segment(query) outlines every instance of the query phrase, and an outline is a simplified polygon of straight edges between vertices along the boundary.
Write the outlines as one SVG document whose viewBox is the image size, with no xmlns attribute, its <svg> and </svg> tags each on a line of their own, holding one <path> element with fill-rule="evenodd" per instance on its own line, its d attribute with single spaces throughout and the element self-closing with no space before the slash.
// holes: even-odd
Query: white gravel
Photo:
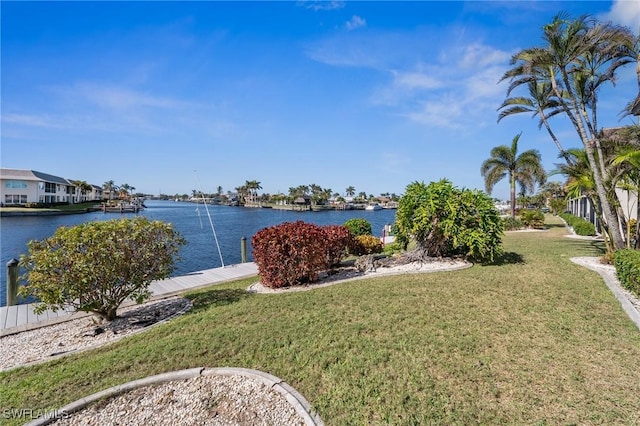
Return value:
<svg viewBox="0 0 640 426">
<path fill-rule="evenodd" d="M 190 379 L 165 382 L 160 384 L 138 388 L 92 405 L 80 411 L 63 416 L 54 425 L 83 426 L 126 425 L 188 426 L 195 425 L 305 425 L 304 420 L 282 394 L 270 388 L 263 383 L 250 377 L 242 376 L 203 375 Z"/>
<path fill-rule="evenodd" d="M 394 275 L 410 273 L 423 273 L 443 271 L 449 271 L 466 268 L 472 266 L 472 263 L 458 259 L 441 258 L 443 259 L 432 259 L 422 262 L 414 262 L 401 265 L 387 266 L 377 267 L 374 271 L 362 272 L 358 271 L 355 267 L 349 267 L 341 268 L 337 273 L 329 274 L 325 272 L 320 274 L 318 282 L 310 284 L 274 289 L 268 287 L 259 282 L 252 284 L 248 289 L 249 292 L 258 293 L 280 293 L 302 291 L 306 291 L 333 285 L 353 280 L 386 275 Z"/>
<path fill-rule="evenodd" d="M 169 319 L 186 311 L 191 307 L 191 302 L 187 299 L 175 297 L 167 299 L 155 301 L 123 308 L 118 311 L 119 318 L 105 325 L 96 324 L 92 315 L 19 333 L 0 337 L 0 371 L 23 365 L 46 361 L 56 357 L 70 354 L 109 343 L 131 334 L 144 330 L 150 326 Z"/>
</svg>

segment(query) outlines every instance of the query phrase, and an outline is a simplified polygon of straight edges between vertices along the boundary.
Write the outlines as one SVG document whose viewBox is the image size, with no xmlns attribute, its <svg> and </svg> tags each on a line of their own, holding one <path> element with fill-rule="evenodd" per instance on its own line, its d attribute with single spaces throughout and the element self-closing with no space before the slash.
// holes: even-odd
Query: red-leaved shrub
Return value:
<svg viewBox="0 0 640 426">
<path fill-rule="evenodd" d="M 347 248 L 353 238 L 352 234 L 346 226 L 342 225 L 329 225 L 323 227 L 326 237 L 327 253 L 328 263 L 330 267 L 338 265 L 346 254 Z"/>
<path fill-rule="evenodd" d="M 271 288 L 278 288 L 306 282 L 313 282 L 317 280 L 319 272 L 339 263 L 345 253 L 351 236 L 347 228 L 335 225 L 321 226 L 300 221 L 287 222 L 261 230 L 252 237 L 252 253 L 263 284 Z"/>
<path fill-rule="evenodd" d="M 287 222 L 261 230 L 252 237 L 252 250 L 255 263 L 257 264 L 262 283 L 270 288 L 277 288 L 294 285 L 304 281 L 312 282 L 317 280 L 317 272 L 327 268 L 327 254 L 325 246 L 325 233 L 320 226 L 300 221 Z"/>
</svg>

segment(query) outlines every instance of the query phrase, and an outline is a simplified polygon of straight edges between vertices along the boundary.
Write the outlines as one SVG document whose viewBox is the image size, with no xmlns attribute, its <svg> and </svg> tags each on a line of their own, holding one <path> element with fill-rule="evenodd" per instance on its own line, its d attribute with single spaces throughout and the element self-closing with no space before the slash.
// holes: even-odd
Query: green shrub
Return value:
<svg viewBox="0 0 640 426">
<path fill-rule="evenodd" d="M 403 251 L 402 245 L 397 242 L 392 242 L 394 243 L 389 243 L 384 245 L 383 250 L 384 253 L 389 256 L 399 253 Z"/>
<path fill-rule="evenodd" d="M 517 230 L 523 228 L 524 226 L 521 220 L 515 217 L 507 216 L 502 219 L 503 223 L 504 229 L 508 231 Z"/>
<path fill-rule="evenodd" d="M 520 219 L 523 225 L 530 228 L 537 229 L 544 229 L 544 214 L 539 210 L 535 210 L 527 209 L 520 211 Z"/>
<path fill-rule="evenodd" d="M 120 219 L 85 223 L 77 226 L 58 228 L 53 236 L 42 241 L 29 241 L 29 254 L 21 257 L 20 264 L 26 271 L 25 277 L 27 285 L 19 289 L 21 296 L 35 296 L 40 302 L 36 307 L 37 314 L 48 308 L 55 310 L 72 307 L 79 311 L 92 312 L 108 322 L 116 317 L 117 308 L 128 298 L 140 303 L 151 297 L 148 288 L 152 281 L 169 277 L 174 270 L 174 257 L 178 256 L 179 249 L 186 242 L 170 224 L 157 221 L 150 221 L 142 216 L 131 219 Z"/>
<path fill-rule="evenodd" d="M 614 264 L 616 268 L 616 274 L 622 286 L 633 293 L 637 296 L 640 296 L 640 251 L 625 249 L 623 250 L 617 250 L 614 255 Z"/>
<path fill-rule="evenodd" d="M 344 225 L 351 233 L 355 237 L 362 235 L 372 235 L 372 227 L 370 223 L 366 219 L 362 218 L 353 218 L 346 221 Z"/>
<path fill-rule="evenodd" d="M 459 189 L 446 179 L 428 184 L 415 182 L 407 186 L 405 194 L 400 200 L 396 216 L 397 231 L 396 236 L 398 242 L 406 247 L 412 239 L 427 256 L 434 257 L 462 255 L 482 262 L 491 261 L 502 252 L 501 239 L 503 231 L 503 225 L 492 199 L 485 193 L 477 190 Z"/>
<path fill-rule="evenodd" d="M 581 220 L 579 221 L 575 221 L 572 227 L 576 235 L 585 236 L 592 236 L 596 235 L 595 227 L 592 223 L 585 220 Z"/>
<path fill-rule="evenodd" d="M 380 239 L 372 235 L 358 235 L 354 240 L 352 245 L 350 246 L 349 251 L 352 254 L 358 256 L 369 254 L 373 254 L 382 253 L 383 249 L 383 245 Z"/>
<path fill-rule="evenodd" d="M 595 227 L 592 223 L 574 215 L 567 213 L 562 213 L 558 215 L 563 219 L 564 219 L 568 226 L 572 228 L 575 234 L 583 236 L 592 236 L 596 235 Z"/>
</svg>

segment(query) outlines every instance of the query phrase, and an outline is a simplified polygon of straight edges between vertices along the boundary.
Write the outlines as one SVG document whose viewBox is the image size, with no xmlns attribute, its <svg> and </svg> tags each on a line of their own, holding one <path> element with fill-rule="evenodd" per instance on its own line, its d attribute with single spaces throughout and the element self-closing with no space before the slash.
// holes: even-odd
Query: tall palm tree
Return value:
<svg viewBox="0 0 640 426">
<path fill-rule="evenodd" d="M 605 83 L 615 82 L 616 72 L 620 67 L 637 60 L 636 53 L 628 47 L 633 45 L 635 38 L 633 34 L 628 28 L 616 26 L 610 23 L 601 23 L 586 14 L 572 21 L 566 14 L 559 14 L 547 25 L 543 27 L 544 46 L 525 49 L 512 56 L 511 64 L 515 66 L 504 74 L 501 80 L 510 79 L 509 94 L 516 86 L 528 85 L 532 82 L 547 83 L 551 86 L 550 98 L 570 121 L 583 144 L 593 174 L 596 191 L 606 220 L 610 227 L 614 248 L 623 248 L 624 242 L 620 229 L 618 213 L 608 198 L 610 191 L 606 185 L 611 182 L 598 132 L 597 111 L 597 93 Z"/>
<path fill-rule="evenodd" d="M 560 153 L 568 163 L 571 159 L 567 154 L 550 126 L 548 119 L 563 112 L 560 105 L 557 101 L 552 98 L 552 88 L 548 81 L 530 80 L 526 82 L 529 94 L 529 97 L 515 97 L 507 98 L 497 110 L 501 110 L 498 119 L 498 123 L 504 118 L 516 114 L 527 112 L 532 113 L 532 117 L 539 116 L 538 129 L 544 125 L 547 131 Z M 514 88 L 519 86 L 511 84 L 506 96 L 508 96 Z"/>
<path fill-rule="evenodd" d="M 546 176 L 542 166 L 540 153 L 536 150 L 532 149 L 518 154 L 518 143 L 521 133 L 514 137 L 510 147 L 506 145 L 501 145 L 493 148 L 490 153 L 491 157 L 483 162 L 481 166 L 481 174 L 484 178 L 486 191 L 490 194 L 496 184 L 504 178 L 508 176 L 510 184 L 510 194 L 511 216 L 515 218 L 516 200 L 516 184 L 519 184 L 521 188 L 533 192 L 536 183 L 540 185 L 544 184 Z"/>
<path fill-rule="evenodd" d="M 355 187 L 351 186 L 350 186 L 346 188 L 345 192 L 346 196 L 347 196 L 351 197 L 355 195 L 356 191 Z"/>
<path fill-rule="evenodd" d="M 84 201 L 84 196 L 86 192 L 92 189 L 92 186 L 85 181 L 81 180 L 72 180 L 71 183 L 75 186 L 76 190 L 76 202 L 79 203 L 83 201 Z"/>
<path fill-rule="evenodd" d="M 260 184 L 261 183 L 256 180 L 252 180 L 250 181 L 246 181 L 245 183 L 245 187 L 249 196 L 251 202 L 256 202 L 258 195 L 257 191 L 262 188 Z"/>
<path fill-rule="evenodd" d="M 106 181 L 103 185 L 103 189 L 109 193 L 109 200 L 113 199 L 112 198 L 113 192 L 117 191 L 119 189 L 118 188 L 113 180 L 108 180 L 110 181 Z"/>
<path fill-rule="evenodd" d="M 120 186 L 120 194 L 121 198 L 123 198 L 127 199 L 129 196 L 129 192 L 131 188 L 131 187 L 129 184 L 125 183 L 121 185 Z"/>
</svg>

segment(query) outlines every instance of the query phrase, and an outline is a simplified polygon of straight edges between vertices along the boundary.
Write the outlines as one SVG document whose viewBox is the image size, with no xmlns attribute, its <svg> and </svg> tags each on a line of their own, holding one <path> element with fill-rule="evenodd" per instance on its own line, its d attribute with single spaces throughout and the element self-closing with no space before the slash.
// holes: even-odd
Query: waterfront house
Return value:
<svg viewBox="0 0 640 426">
<path fill-rule="evenodd" d="M 57 176 L 33 170 L 1 168 L 0 171 L 0 202 L 4 205 L 26 205 L 32 203 L 52 204 L 55 203 L 72 203 L 77 201 L 76 195 L 80 190 L 70 180 Z M 84 195 L 82 201 L 97 200 L 102 200 L 103 192 L 102 188 L 92 184 L 92 189 Z"/>
</svg>

